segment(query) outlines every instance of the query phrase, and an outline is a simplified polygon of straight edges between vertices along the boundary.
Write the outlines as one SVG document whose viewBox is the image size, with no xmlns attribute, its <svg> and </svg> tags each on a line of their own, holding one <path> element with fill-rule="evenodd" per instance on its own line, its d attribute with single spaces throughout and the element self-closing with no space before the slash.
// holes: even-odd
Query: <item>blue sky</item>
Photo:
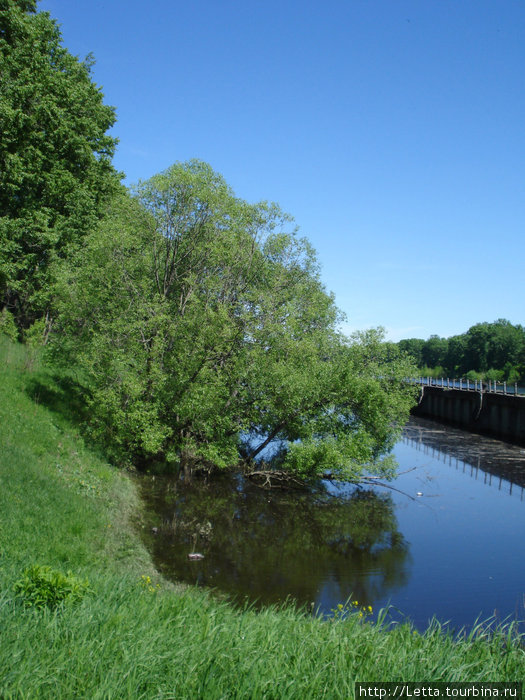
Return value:
<svg viewBox="0 0 525 700">
<path fill-rule="evenodd" d="M 275 200 L 289 213 L 317 250 L 324 282 L 347 317 L 346 331 L 384 325 L 389 338 L 447 336 L 466 331 L 474 323 L 503 317 L 524 325 L 523 291 L 525 256 L 525 2 L 521 0 L 189 0 L 103 0 L 41 0 L 39 10 L 47 10 L 61 25 L 65 47 L 81 58 L 91 51 L 95 55 L 94 79 L 103 89 L 106 103 L 116 106 L 118 120 L 113 132 L 121 140 L 114 163 L 130 184 L 161 171 L 176 161 L 198 158 L 209 162 L 244 200 Z"/>
</svg>

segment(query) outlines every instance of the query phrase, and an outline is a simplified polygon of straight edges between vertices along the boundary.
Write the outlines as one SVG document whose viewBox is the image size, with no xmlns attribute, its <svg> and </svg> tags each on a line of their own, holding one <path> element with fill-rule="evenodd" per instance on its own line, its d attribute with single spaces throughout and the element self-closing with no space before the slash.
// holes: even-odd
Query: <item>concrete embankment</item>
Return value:
<svg viewBox="0 0 525 700">
<path fill-rule="evenodd" d="M 411 412 L 415 415 L 422 416 L 454 424 L 471 431 L 489 434 L 499 438 L 520 444 L 525 444 L 525 397 L 425 386 L 422 391 L 419 403 Z"/>
</svg>

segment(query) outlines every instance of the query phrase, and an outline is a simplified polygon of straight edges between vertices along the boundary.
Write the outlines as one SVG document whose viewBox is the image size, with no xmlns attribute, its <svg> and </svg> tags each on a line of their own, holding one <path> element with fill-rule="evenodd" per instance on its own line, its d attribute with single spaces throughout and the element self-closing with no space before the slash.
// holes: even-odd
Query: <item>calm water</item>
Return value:
<svg viewBox="0 0 525 700">
<path fill-rule="evenodd" d="M 265 491 L 233 474 L 206 482 L 198 480 L 188 484 L 174 477 L 143 481 L 145 497 L 151 507 L 151 524 L 159 530 L 148 538 L 157 565 L 167 577 L 213 587 L 238 599 L 269 603 L 291 598 L 326 613 L 350 597 L 377 610 L 389 604 L 394 606 L 392 617 L 408 616 L 422 630 L 433 615 L 455 628 L 471 625 L 476 618 L 525 619 L 525 449 L 419 419 L 412 418 L 395 450 L 401 474 L 389 485 L 395 489 L 321 486 L 315 493 Z M 194 550 L 205 555 L 203 561 L 189 561 L 187 555 Z"/>
</svg>

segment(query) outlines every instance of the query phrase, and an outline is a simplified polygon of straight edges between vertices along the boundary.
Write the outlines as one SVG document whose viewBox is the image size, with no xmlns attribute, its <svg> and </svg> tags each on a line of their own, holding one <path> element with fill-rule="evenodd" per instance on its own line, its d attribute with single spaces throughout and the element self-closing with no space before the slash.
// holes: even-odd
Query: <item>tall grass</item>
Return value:
<svg viewBox="0 0 525 700">
<path fill-rule="evenodd" d="M 433 623 L 424 635 L 405 625 L 371 624 L 352 614 L 329 622 L 287 606 L 266 608 L 259 613 L 249 607 L 238 609 L 199 590 L 169 586 L 156 575 L 138 534 L 140 508 L 132 480 L 92 453 L 83 443 L 64 406 L 51 409 L 34 401 L 35 377 L 42 385 L 53 380 L 25 348 L 0 340 L 0 698 L 213 698 L 353 698 L 353 681 L 515 681 L 525 677 L 525 652 L 511 628 L 490 634 L 481 626 L 460 640 Z M 54 610 L 25 608 L 12 588 L 27 566 L 36 563 L 89 579 L 91 591 L 77 604 L 64 603 Z"/>
<path fill-rule="evenodd" d="M 402 680 L 419 682 L 465 680 L 474 681 L 515 680 L 523 677 L 523 652 L 511 645 L 507 650 L 503 639 L 473 639 L 458 643 L 435 627 L 422 636 L 404 626 L 388 632 L 356 620 L 332 623 L 299 615 L 289 608 L 258 613 L 250 610 L 236 611 L 226 603 L 213 601 L 190 590 L 183 594 L 142 592 L 133 582 L 112 577 L 104 581 L 96 579 L 97 595 L 77 606 L 43 614 L 21 609 L 4 599 L 1 607 L 9 612 L 2 634 L 2 645 L 10 663 L 2 666 L 4 694 L 51 697 L 128 698 L 245 698 L 352 697 L 354 681 Z"/>
</svg>

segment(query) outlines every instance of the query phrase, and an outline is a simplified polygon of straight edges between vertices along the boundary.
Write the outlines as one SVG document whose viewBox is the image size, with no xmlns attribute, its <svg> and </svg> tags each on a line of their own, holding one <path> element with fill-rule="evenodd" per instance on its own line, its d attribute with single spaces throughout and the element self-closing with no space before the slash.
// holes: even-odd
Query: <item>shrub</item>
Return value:
<svg viewBox="0 0 525 700">
<path fill-rule="evenodd" d="M 15 323 L 13 315 L 5 308 L 0 312 L 0 334 L 5 335 L 9 338 L 14 341 L 18 341 L 18 330 Z"/>
<path fill-rule="evenodd" d="M 506 381 L 511 383 L 520 381 L 520 371 L 518 367 L 513 365 L 509 362 L 507 362 L 503 369 L 505 376 Z"/>
<path fill-rule="evenodd" d="M 425 377 L 429 377 L 437 379 L 448 376 L 446 370 L 442 366 L 430 367 L 426 365 L 419 369 L 420 376 Z"/>
<path fill-rule="evenodd" d="M 491 368 L 485 373 L 485 380 L 489 381 L 488 380 L 501 382 L 505 379 L 505 374 L 503 370 Z"/>
<path fill-rule="evenodd" d="M 87 580 L 83 581 L 73 575 L 69 570 L 66 575 L 47 566 L 33 565 L 24 571 L 22 578 L 14 584 L 15 591 L 22 600 L 25 606 L 40 609 L 48 608 L 53 609 L 63 602 L 79 602 L 86 593 L 92 592 Z"/>
</svg>

